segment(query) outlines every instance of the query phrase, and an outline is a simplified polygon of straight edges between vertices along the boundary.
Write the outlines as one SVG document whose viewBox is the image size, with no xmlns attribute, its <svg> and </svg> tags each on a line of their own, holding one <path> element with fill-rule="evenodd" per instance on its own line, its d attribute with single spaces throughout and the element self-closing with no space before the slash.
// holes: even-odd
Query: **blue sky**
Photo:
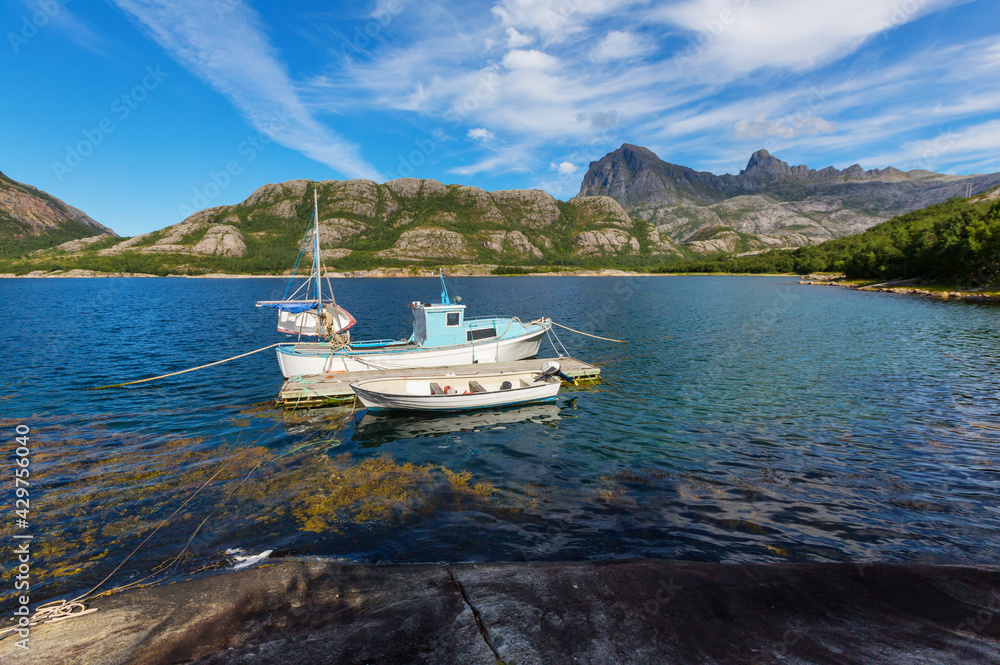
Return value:
<svg viewBox="0 0 1000 665">
<path fill-rule="evenodd" d="M 177 223 L 193 210 L 241 201 L 262 184 L 298 178 L 323 179 L 419 177 L 492 189 L 541 188 L 562 199 L 574 196 L 589 163 L 626 142 L 647 146 L 667 161 L 717 173 L 740 171 L 753 151 L 763 147 L 791 164 L 915 168 L 962 174 L 1000 171 L 1000 3 L 989 0 L 682 0 L 678 2 L 579 0 L 300 2 L 283 4 L 246 0 L 2 0 L 4 24 L 0 77 L 3 83 L 0 171 L 58 196 L 125 236 Z"/>
</svg>

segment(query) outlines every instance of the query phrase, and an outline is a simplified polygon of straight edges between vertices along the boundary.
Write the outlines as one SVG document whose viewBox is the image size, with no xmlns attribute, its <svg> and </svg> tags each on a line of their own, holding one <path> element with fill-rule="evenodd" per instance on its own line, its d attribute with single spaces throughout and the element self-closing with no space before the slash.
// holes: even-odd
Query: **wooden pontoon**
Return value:
<svg viewBox="0 0 1000 665">
<path fill-rule="evenodd" d="M 279 393 L 277 401 L 279 405 L 289 409 L 304 408 L 323 405 L 351 402 L 355 396 L 350 384 L 369 379 L 402 376 L 416 378 L 436 376 L 446 371 L 464 375 L 480 373 L 491 375 L 504 372 L 521 372 L 538 370 L 547 360 L 558 362 L 563 372 L 578 381 L 597 383 L 600 379 L 600 368 L 572 358 L 533 359 L 487 364 L 453 365 L 447 367 L 382 370 L 351 372 L 338 372 L 326 374 L 291 378 L 286 380 Z"/>
</svg>

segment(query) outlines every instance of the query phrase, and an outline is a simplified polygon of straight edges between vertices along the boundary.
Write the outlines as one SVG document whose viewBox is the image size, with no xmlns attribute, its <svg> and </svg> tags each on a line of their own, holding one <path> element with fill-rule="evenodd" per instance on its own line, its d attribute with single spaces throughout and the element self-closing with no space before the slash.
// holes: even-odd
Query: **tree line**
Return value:
<svg viewBox="0 0 1000 665">
<path fill-rule="evenodd" d="M 910 278 L 919 278 L 976 287 L 998 281 L 1000 269 L 1000 201 L 971 201 L 967 199 L 954 198 L 942 203 L 901 215 L 859 234 L 828 241 L 818 245 L 790 250 L 773 250 L 753 256 L 711 258 L 657 267 L 656 272 L 806 273 L 821 272 L 844 272 L 848 278 L 884 280 Z"/>
</svg>

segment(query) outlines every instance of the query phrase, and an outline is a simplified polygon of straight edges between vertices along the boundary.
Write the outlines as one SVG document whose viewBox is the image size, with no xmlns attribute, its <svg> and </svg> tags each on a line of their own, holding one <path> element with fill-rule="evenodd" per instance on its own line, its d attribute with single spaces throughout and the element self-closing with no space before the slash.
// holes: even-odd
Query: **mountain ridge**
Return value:
<svg viewBox="0 0 1000 665">
<path fill-rule="evenodd" d="M 664 161 L 648 148 L 626 143 L 590 165 L 576 197 L 603 195 L 615 199 L 629 214 L 649 221 L 660 234 L 699 253 L 744 251 L 810 245 L 862 231 L 895 216 L 965 194 L 966 185 L 971 185 L 975 195 L 1000 183 L 1000 173 L 968 176 L 953 176 L 922 170 L 902 171 L 893 167 L 865 170 L 858 163 L 841 170 L 831 166 L 816 170 L 803 165 L 792 166 L 762 149 L 754 152 L 739 174 L 715 174 Z"/>
<path fill-rule="evenodd" d="M 0 255 L 11 255 L 39 248 L 45 248 L 68 241 L 115 236 L 114 231 L 98 223 L 82 211 L 31 185 L 15 181 L 0 171 Z"/>
<path fill-rule="evenodd" d="M 365 179 L 318 181 L 296 180 L 262 185 L 241 203 L 210 208 L 194 213 L 176 225 L 116 242 L 83 247 L 70 243 L 36 253 L 30 260 L 83 268 L 99 266 L 111 272 L 196 273 L 213 270 L 279 272 L 292 268 L 300 242 L 313 212 L 313 187 L 319 190 L 320 235 L 324 257 L 333 271 L 378 266 L 430 265 L 457 262 L 503 265 L 552 264 L 567 261 L 596 261 L 603 257 L 634 258 L 683 255 L 672 243 L 661 238 L 647 222 L 631 218 L 614 199 L 606 197 L 579 197 L 570 202 L 560 201 L 540 190 L 486 190 L 458 184 L 446 185 L 431 179 L 400 178 L 380 184 Z"/>
</svg>

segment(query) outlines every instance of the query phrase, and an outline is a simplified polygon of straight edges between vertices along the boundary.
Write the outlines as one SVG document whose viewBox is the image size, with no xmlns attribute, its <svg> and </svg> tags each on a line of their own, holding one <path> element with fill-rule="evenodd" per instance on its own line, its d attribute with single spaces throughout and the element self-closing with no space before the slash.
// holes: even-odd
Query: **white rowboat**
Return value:
<svg viewBox="0 0 1000 665">
<path fill-rule="evenodd" d="M 364 406 L 373 411 L 390 410 L 444 412 L 517 405 L 538 402 L 554 401 L 561 386 L 561 379 L 552 373 L 543 371 L 458 375 L 451 373 L 430 377 L 410 378 L 405 376 L 390 378 L 373 379 L 352 383 L 351 387 Z"/>
</svg>

